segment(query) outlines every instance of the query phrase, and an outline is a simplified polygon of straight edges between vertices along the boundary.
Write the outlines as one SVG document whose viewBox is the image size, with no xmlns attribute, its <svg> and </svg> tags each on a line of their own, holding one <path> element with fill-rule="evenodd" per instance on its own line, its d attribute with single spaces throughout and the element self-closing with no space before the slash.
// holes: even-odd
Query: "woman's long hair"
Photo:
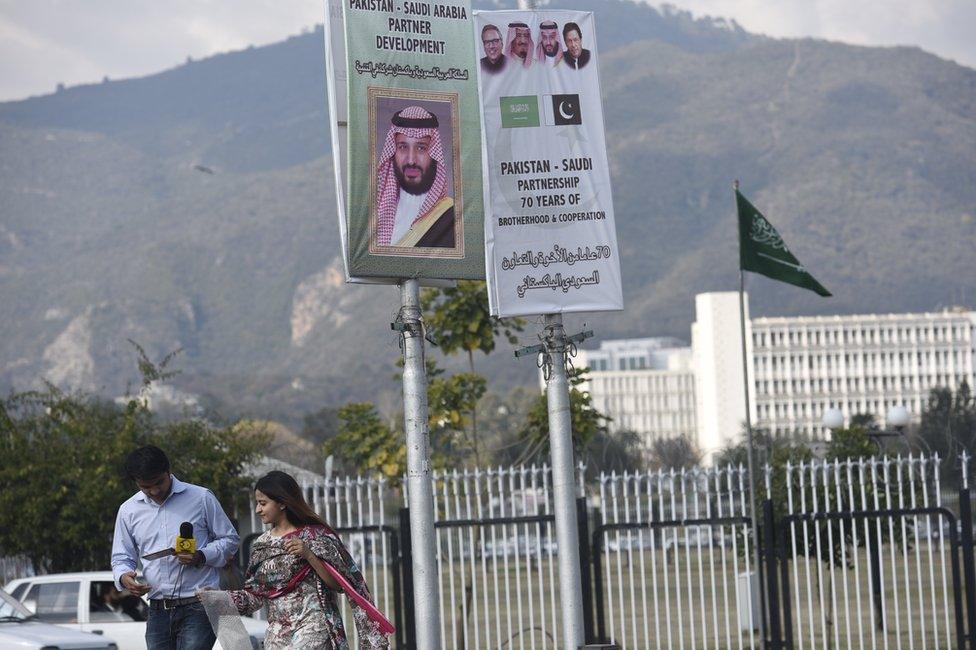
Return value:
<svg viewBox="0 0 976 650">
<path fill-rule="evenodd" d="M 256 482 L 254 490 L 261 492 L 271 499 L 285 507 L 285 515 L 289 522 L 297 527 L 312 525 L 323 526 L 331 535 L 337 535 L 334 531 L 312 508 L 306 501 L 300 487 L 292 476 L 282 471 L 273 470 L 267 473 Z"/>
</svg>

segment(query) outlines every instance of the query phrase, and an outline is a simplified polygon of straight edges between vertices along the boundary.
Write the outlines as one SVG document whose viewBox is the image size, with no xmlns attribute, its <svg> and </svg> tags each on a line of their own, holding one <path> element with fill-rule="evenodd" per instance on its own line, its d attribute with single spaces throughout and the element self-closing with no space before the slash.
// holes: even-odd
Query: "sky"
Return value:
<svg viewBox="0 0 976 650">
<path fill-rule="evenodd" d="M 73 85 L 149 74 L 181 64 L 189 57 L 197 59 L 221 52 L 280 41 L 322 22 L 324 0 L 0 0 L 0 101 L 53 92 L 57 84 Z M 815 37 L 861 45 L 916 45 L 945 58 L 976 69 L 976 0 L 670 0 L 670 4 L 695 14 L 734 19 L 748 31 L 776 37 Z M 585 8 L 587 0 L 580 0 L 579 7 Z"/>
</svg>

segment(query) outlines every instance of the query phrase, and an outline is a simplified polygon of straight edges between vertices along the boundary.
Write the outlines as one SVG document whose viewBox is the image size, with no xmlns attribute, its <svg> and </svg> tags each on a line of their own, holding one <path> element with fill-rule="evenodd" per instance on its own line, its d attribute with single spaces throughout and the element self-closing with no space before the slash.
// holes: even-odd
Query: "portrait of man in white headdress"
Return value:
<svg viewBox="0 0 976 650">
<path fill-rule="evenodd" d="M 523 22 L 511 22 L 508 27 L 506 54 L 516 65 L 520 65 L 526 68 L 531 67 L 533 60 L 533 43 L 529 26 Z"/>
<path fill-rule="evenodd" d="M 374 210 L 371 222 L 371 247 L 451 249 L 458 247 L 458 229 L 451 178 L 457 171 L 457 165 L 448 163 L 446 156 L 453 156 L 453 133 L 433 111 L 404 98 L 393 113 L 377 113 L 377 134 L 387 125 L 386 134 L 373 159 L 377 160 Z"/>
<path fill-rule="evenodd" d="M 536 48 L 536 58 L 537 62 L 548 67 L 557 67 L 562 62 L 563 54 L 559 37 L 559 31 L 557 23 L 553 21 L 545 21 L 540 24 L 540 34 L 539 43 Z"/>
</svg>

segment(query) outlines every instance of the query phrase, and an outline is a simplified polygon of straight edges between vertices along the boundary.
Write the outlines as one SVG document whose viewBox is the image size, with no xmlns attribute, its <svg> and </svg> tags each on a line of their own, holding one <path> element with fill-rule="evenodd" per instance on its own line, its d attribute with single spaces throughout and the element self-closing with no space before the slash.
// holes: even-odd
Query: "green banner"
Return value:
<svg viewBox="0 0 976 650">
<path fill-rule="evenodd" d="M 344 0 L 349 107 L 346 210 L 350 275 L 363 277 L 475 279 L 484 278 L 483 194 L 479 104 L 476 77 L 471 8 L 467 2 L 452 4 L 419 0 Z"/>
</svg>

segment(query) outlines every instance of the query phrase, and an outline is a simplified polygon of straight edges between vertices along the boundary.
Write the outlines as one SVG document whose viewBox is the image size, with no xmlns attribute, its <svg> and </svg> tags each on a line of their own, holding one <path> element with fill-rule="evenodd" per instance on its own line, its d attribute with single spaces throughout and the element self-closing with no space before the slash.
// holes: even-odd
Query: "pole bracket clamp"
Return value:
<svg viewBox="0 0 976 650">
<path fill-rule="evenodd" d="M 437 342 L 432 333 L 428 331 L 422 319 L 418 319 L 404 320 L 402 310 L 398 314 L 395 321 L 390 323 L 391 331 L 398 331 L 401 349 L 403 345 L 403 339 L 408 336 L 414 337 L 421 336 L 433 346 L 437 346 Z"/>
<path fill-rule="evenodd" d="M 561 326 L 547 326 L 537 337 L 541 340 L 539 344 L 516 349 L 514 354 L 516 358 L 532 355 L 537 355 L 537 367 L 542 368 L 544 380 L 548 381 L 551 376 L 552 368 L 552 354 L 562 354 L 564 365 L 567 369 L 567 376 L 571 376 L 573 368 L 571 359 L 577 355 L 577 344 L 594 336 L 593 330 L 587 330 L 571 335 L 565 335 Z"/>
</svg>

